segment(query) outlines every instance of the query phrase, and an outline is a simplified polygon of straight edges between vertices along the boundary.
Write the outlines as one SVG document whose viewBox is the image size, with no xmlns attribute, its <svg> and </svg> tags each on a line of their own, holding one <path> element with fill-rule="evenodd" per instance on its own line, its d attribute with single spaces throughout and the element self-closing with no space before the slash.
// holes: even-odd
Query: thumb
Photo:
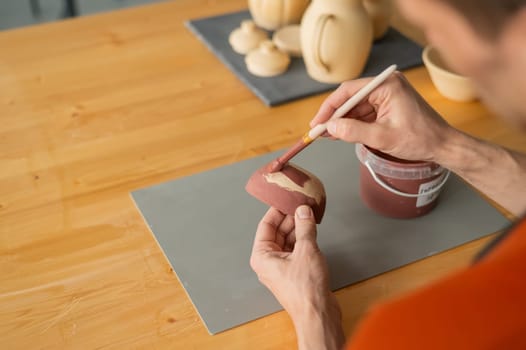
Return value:
<svg viewBox="0 0 526 350">
<path fill-rule="evenodd" d="M 311 208 L 306 205 L 302 205 L 296 209 L 295 216 L 295 230 L 296 246 L 301 245 L 305 243 L 312 244 L 317 248 L 316 237 L 316 224 L 314 216 Z"/>
<path fill-rule="evenodd" d="M 378 132 L 381 126 L 374 122 L 366 122 L 351 118 L 343 118 L 334 120 L 328 122 L 327 129 L 330 134 L 335 137 L 344 141 L 352 143 L 360 143 L 370 145 L 375 144 L 378 139 Z"/>
</svg>

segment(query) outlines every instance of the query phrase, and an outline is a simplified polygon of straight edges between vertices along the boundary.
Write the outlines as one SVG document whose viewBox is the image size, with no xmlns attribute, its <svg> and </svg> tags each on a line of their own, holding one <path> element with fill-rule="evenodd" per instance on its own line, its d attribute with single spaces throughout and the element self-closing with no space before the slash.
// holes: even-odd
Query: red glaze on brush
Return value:
<svg viewBox="0 0 526 350">
<path fill-rule="evenodd" d="M 280 162 L 280 158 L 274 160 L 273 161 L 263 168 L 265 173 L 273 173 L 279 171 L 283 168 L 284 164 Z"/>
<path fill-rule="evenodd" d="M 266 167 L 269 173 L 280 171 L 287 162 L 308 146 L 312 142 L 307 142 L 302 138 L 295 144 L 284 154 L 272 162 Z"/>
</svg>

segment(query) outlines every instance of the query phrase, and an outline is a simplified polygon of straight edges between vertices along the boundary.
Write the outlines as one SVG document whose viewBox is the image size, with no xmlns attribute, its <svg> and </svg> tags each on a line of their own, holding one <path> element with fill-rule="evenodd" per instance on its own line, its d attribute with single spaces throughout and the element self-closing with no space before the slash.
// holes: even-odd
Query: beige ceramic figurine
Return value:
<svg viewBox="0 0 526 350">
<path fill-rule="evenodd" d="M 250 20 L 246 20 L 242 22 L 240 27 L 236 29 L 230 34 L 229 38 L 229 42 L 233 49 L 235 51 L 240 54 L 247 54 L 252 50 L 258 47 L 260 43 L 268 38 L 266 32 L 256 27 L 255 23 Z"/>
<path fill-rule="evenodd" d="M 288 54 L 278 49 L 272 41 L 266 40 L 260 44 L 259 48 L 253 50 L 245 57 L 245 61 L 248 71 L 256 76 L 267 77 L 272 77 L 284 73 L 287 69 L 290 63 L 290 58 Z"/>
<path fill-rule="evenodd" d="M 279 49 L 286 52 L 290 55 L 296 57 L 302 57 L 300 38 L 300 25 L 289 25 L 280 29 L 275 32 L 272 39 L 273 41 Z"/>
<path fill-rule="evenodd" d="M 338 83 L 358 77 L 363 70 L 371 50 L 373 38 L 373 26 L 361 0 L 313 0 L 305 13 L 301 23 L 301 45 L 304 59 L 309 76 L 318 81 L 326 83 Z"/>
<path fill-rule="evenodd" d="M 289 24 L 296 24 L 300 22 L 304 12 L 311 0 L 249 0 L 249 9 L 252 16 L 257 25 L 268 30 L 275 30 Z"/>
<path fill-rule="evenodd" d="M 377 40 L 383 37 L 386 33 L 389 27 L 391 15 L 392 15 L 392 0 L 363 0 L 364 6 L 371 19 L 373 24 L 374 40 Z"/>
</svg>

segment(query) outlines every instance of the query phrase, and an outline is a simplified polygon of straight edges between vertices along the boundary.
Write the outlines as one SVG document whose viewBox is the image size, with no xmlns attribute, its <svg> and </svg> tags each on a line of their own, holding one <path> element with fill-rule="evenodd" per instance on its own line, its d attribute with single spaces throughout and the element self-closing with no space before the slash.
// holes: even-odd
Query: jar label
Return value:
<svg viewBox="0 0 526 350">
<path fill-rule="evenodd" d="M 442 182 L 443 176 L 440 176 L 435 179 L 429 182 L 420 185 L 418 193 L 419 195 L 416 202 L 416 208 L 422 207 L 434 201 L 438 197 L 440 190 L 435 190 L 440 184 Z"/>
</svg>

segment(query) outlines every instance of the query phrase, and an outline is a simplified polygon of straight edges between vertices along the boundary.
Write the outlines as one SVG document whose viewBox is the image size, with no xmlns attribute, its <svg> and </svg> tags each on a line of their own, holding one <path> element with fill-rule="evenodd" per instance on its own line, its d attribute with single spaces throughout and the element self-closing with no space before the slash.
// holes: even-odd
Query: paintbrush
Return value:
<svg viewBox="0 0 526 350">
<path fill-rule="evenodd" d="M 309 145 L 327 130 L 327 122 L 317 125 L 302 136 L 302 138 L 281 156 L 276 159 L 267 165 L 267 172 L 271 173 L 280 171 L 286 163 Z M 357 93 L 352 96 L 334 112 L 329 120 L 337 119 L 344 116 L 353 108 L 357 105 L 375 89 L 381 84 L 397 69 L 397 65 L 391 65 L 381 73 L 360 89 Z"/>
</svg>

